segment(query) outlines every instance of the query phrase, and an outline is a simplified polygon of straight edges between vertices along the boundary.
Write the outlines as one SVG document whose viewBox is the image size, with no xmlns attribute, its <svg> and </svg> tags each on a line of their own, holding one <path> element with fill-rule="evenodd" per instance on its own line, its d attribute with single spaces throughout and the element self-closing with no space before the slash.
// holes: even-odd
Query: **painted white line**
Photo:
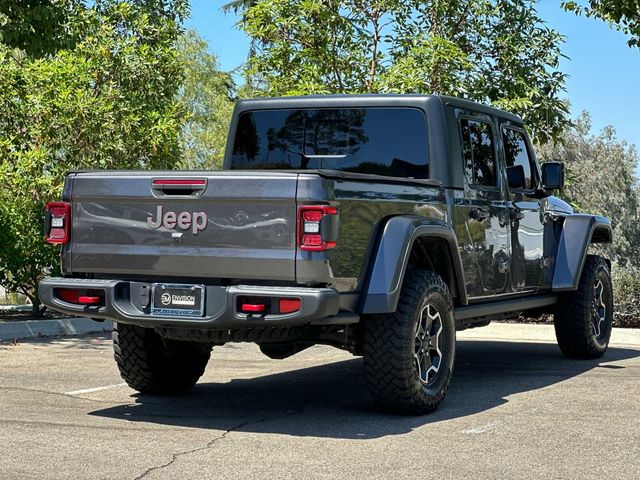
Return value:
<svg viewBox="0 0 640 480">
<path fill-rule="evenodd" d="M 117 388 L 124 386 L 126 386 L 126 383 L 118 383 L 120 384 L 115 384 L 104 386 L 97 387 L 78 390 L 67 392 L 65 392 L 65 395 L 78 395 L 96 392 L 106 390 Z"/>
<path fill-rule="evenodd" d="M 489 431 L 492 430 L 495 424 L 493 423 L 488 423 L 488 424 L 469 429 L 463 431 L 463 433 L 468 434 L 481 434 Z"/>
</svg>

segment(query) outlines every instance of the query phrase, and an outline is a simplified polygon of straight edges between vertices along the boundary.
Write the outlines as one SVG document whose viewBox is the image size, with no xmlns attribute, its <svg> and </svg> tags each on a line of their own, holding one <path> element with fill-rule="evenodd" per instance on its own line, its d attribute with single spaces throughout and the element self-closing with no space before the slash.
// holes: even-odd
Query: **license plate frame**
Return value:
<svg viewBox="0 0 640 480">
<path fill-rule="evenodd" d="M 167 317 L 204 317 L 205 298 L 206 290 L 204 285 L 192 284 L 162 283 L 155 283 L 152 285 L 151 304 L 151 315 Z M 190 297 L 194 297 L 192 301 Z"/>
</svg>

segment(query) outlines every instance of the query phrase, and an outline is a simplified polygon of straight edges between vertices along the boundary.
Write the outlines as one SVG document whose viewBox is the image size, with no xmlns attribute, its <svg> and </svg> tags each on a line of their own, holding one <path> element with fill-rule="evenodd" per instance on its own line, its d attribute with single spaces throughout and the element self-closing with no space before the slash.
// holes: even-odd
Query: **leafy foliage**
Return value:
<svg viewBox="0 0 640 480">
<path fill-rule="evenodd" d="M 57 264 L 57 249 L 42 242 L 42 210 L 47 201 L 60 198 L 63 181 L 67 171 L 78 169 L 124 168 L 172 168 L 179 161 L 179 130 L 184 111 L 176 98 L 181 76 L 181 68 L 174 45 L 180 32 L 180 20 L 186 12 L 185 2 L 157 0 L 126 2 L 99 0 L 91 6 L 76 10 L 73 3 L 61 3 L 74 11 L 74 16 L 65 11 L 69 36 L 76 40 L 72 48 L 61 48 L 44 56 L 36 46 L 47 42 L 45 37 L 39 43 L 30 28 L 22 38 L 16 32 L 11 44 L 0 43 L 0 260 L 0 283 L 10 290 L 24 292 L 38 309 L 37 284 L 46 266 Z M 27 51 L 12 47 L 32 45 Z"/>
<path fill-rule="evenodd" d="M 61 48 L 72 48 L 76 41 L 75 37 L 68 27 L 71 19 L 82 12 L 82 2 L 78 0 L 31 0 L 27 1 L 5 0 L 0 0 L 0 41 L 7 46 L 22 50 L 32 57 L 41 57 L 45 55 L 54 53 Z"/>
<path fill-rule="evenodd" d="M 614 263 L 612 272 L 614 303 L 614 326 L 640 328 L 640 268 L 631 265 L 621 266 Z"/>
<path fill-rule="evenodd" d="M 579 15 L 584 15 L 601 19 L 630 36 L 627 44 L 631 47 L 636 47 L 640 48 L 640 2 L 637 0 L 589 0 L 586 4 L 574 1 L 567 1 L 561 2 L 566 11 L 571 11 Z"/>
<path fill-rule="evenodd" d="M 232 12 L 237 13 L 245 11 L 256 4 L 258 0 L 232 0 L 227 3 L 223 5 L 222 10 L 225 12 Z"/>
<path fill-rule="evenodd" d="M 253 40 L 256 50 L 249 60 L 247 75 L 254 92 L 269 95 L 384 92 L 448 94 L 485 102 L 519 113 L 527 120 L 538 142 L 542 143 L 559 136 L 568 123 L 568 106 L 560 99 L 566 76 L 557 70 L 563 37 L 557 32 L 545 26 L 531 0 L 455 0 L 450 2 L 406 0 L 264 0 L 231 5 L 230 8 L 244 8 L 240 25 Z"/>
<path fill-rule="evenodd" d="M 187 113 L 186 121 L 182 129 L 181 146 L 182 164 L 185 168 L 200 169 L 216 169 L 221 168 L 231 114 L 234 106 L 233 97 L 235 86 L 230 74 L 219 70 L 216 56 L 209 52 L 207 43 L 192 30 L 180 36 L 177 46 L 180 61 L 184 69 L 184 75 L 178 98 Z"/>
</svg>

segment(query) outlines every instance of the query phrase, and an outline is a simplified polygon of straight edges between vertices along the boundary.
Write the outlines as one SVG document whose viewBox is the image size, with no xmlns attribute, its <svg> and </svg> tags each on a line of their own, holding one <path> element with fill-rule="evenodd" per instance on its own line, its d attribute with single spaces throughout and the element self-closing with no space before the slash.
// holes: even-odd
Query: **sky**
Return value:
<svg viewBox="0 0 640 480">
<path fill-rule="evenodd" d="M 625 35 L 612 29 L 601 20 L 579 17 L 560 8 L 560 0 L 539 0 L 538 11 L 547 24 L 567 37 L 562 51 L 570 58 L 562 61 L 559 69 L 570 75 L 566 84 L 566 96 L 571 104 L 571 113 L 574 118 L 583 110 L 589 111 L 592 117 L 592 125 L 595 132 L 608 125 L 615 127 L 618 137 L 640 147 L 640 123 L 637 119 L 640 111 L 640 49 L 627 47 Z M 231 13 L 223 14 L 221 8 L 226 0 L 191 0 L 191 17 L 187 22 L 187 27 L 196 30 L 209 44 L 211 51 L 217 55 L 222 70 L 232 70 L 240 66 L 246 58 L 249 44 L 248 38 L 234 26 L 238 18 Z"/>
</svg>

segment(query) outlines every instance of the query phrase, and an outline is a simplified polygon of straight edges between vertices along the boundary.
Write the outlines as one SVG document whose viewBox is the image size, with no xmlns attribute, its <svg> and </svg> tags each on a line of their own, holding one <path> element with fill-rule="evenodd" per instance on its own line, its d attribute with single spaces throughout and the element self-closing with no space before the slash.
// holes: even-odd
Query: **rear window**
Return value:
<svg viewBox="0 0 640 480">
<path fill-rule="evenodd" d="M 401 177 L 428 178 L 427 138 L 425 116 L 420 110 L 408 108 L 367 108 L 363 109 L 313 109 L 256 111 L 242 113 L 239 119 L 232 151 L 231 169 L 330 169 L 361 173 Z"/>
</svg>

